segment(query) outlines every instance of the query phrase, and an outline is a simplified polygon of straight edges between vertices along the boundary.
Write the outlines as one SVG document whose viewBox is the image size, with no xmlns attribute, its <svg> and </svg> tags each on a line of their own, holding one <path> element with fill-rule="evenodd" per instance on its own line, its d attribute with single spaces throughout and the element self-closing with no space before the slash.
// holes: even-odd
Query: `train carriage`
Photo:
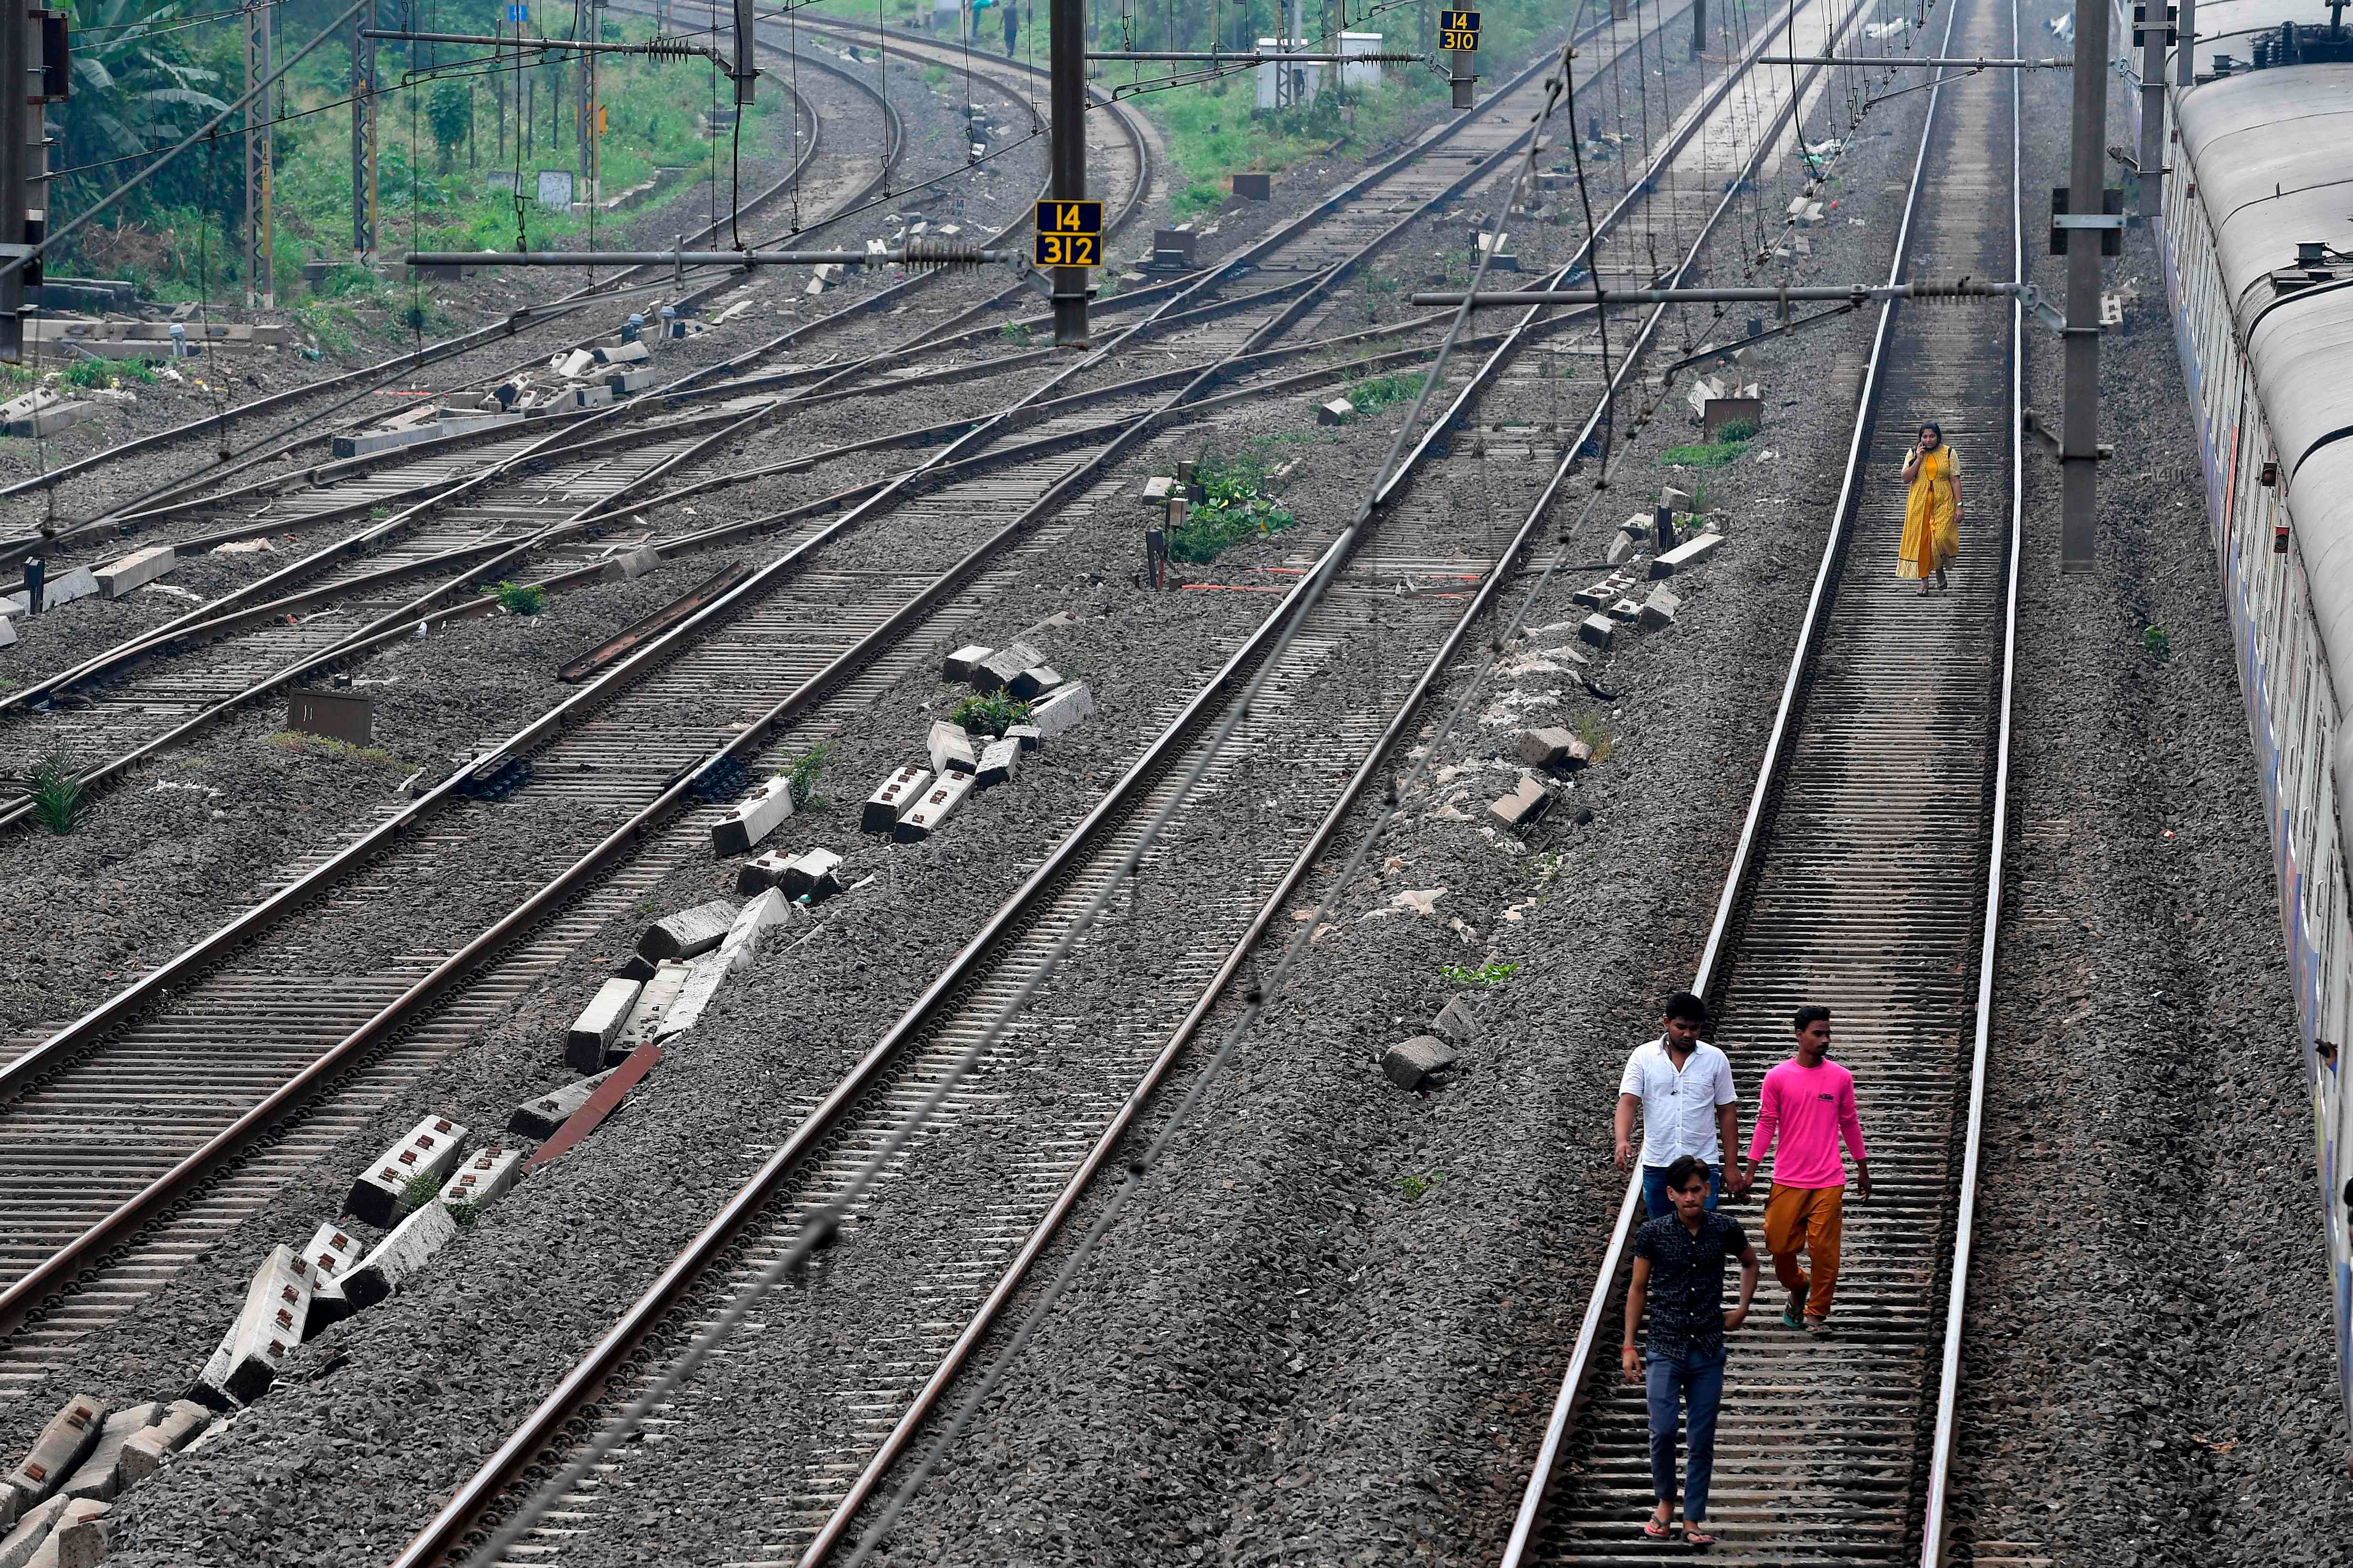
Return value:
<svg viewBox="0 0 2353 1568">
<path fill-rule="evenodd" d="M 2201 83 L 2177 96 L 2176 177 L 2168 182 L 2164 229 L 2167 283 L 2180 357 L 2200 429 L 2211 524 L 2274 841 L 2280 912 L 2299 1016 L 2329 1264 L 2341 1393 L 2353 1421 L 2353 1266 L 2347 1235 L 2353 1172 L 2340 1167 L 2348 1110 L 2337 1075 L 2353 1005 L 2353 926 L 2348 920 L 2343 804 L 2353 792 L 2353 186 L 2342 150 L 2353 136 L 2353 63 L 2266 68 Z"/>
</svg>

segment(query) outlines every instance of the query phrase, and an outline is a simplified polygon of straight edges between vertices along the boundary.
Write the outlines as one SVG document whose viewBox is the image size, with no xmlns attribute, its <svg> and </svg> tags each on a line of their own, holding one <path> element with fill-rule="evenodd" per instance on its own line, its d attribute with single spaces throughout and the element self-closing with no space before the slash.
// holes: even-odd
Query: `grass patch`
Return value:
<svg viewBox="0 0 2353 1568">
<path fill-rule="evenodd" d="M 327 736 L 290 730 L 277 732 L 269 737 L 269 743 L 281 751 L 296 754 L 309 754 L 337 760 L 358 762 L 405 772 L 408 765 L 397 755 L 383 748 L 356 746 Z"/>
<path fill-rule="evenodd" d="M 403 1208 L 407 1211 L 418 1210 L 436 1200 L 442 1184 L 441 1179 L 427 1171 L 411 1177 L 403 1189 Z"/>
<path fill-rule="evenodd" d="M 143 360 L 127 359 L 120 361 L 101 360 L 79 360 L 58 374 L 63 384 L 84 389 L 101 389 L 114 387 L 127 381 L 153 385 L 158 378 Z"/>
<path fill-rule="evenodd" d="M 448 1203 L 445 1205 L 457 1226 L 462 1229 L 470 1229 L 479 1223 L 482 1216 L 480 1205 L 476 1201 Z"/>
<path fill-rule="evenodd" d="M 2141 637 L 2143 647 L 2154 661 L 2160 664 L 2168 662 L 2170 657 L 2169 637 L 2166 629 L 2158 625 L 2144 627 Z"/>
<path fill-rule="evenodd" d="M 1000 330 L 1000 336 L 1008 345 L 1025 349 L 1032 346 L 1033 335 L 1029 326 L 1019 322 L 1009 322 Z"/>
<path fill-rule="evenodd" d="M 1606 761 L 1611 751 L 1612 740 L 1607 724 L 1597 716 L 1588 714 L 1576 720 L 1572 727 L 1577 736 L 1590 750 L 1589 765 L 1598 765 Z"/>
<path fill-rule="evenodd" d="M 1371 415 L 1396 404 L 1410 402 L 1419 392 L 1425 377 L 1418 374 L 1390 374 L 1364 380 L 1347 386 L 1345 395 L 1359 415 Z"/>
<path fill-rule="evenodd" d="M 1482 964 L 1474 968 L 1458 965 L 1444 966 L 1440 973 L 1451 984 L 1490 987 L 1506 983 L 1521 966 L 1518 963 L 1495 962 Z"/>
<path fill-rule="evenodd" d="M 45 759 L 32 770 L 27 793 L 36 819 L 54 834 L 61 836 L 73 832 L 86 809 L 81 780 L 62 752 Z"/>
<path fill-rule="evenodd" d="M 1662 454 L 1658 460 L 1659 466 L 1709 468 L 1728 466 L 1746 453 L 1746 441 L 1726 440 L 1715 443 L 1704 443 L 1671 447 Z"/>
<path fill-rule="evenodd" d="M 1258 455 L 1247 448 L 1230 459 L 1205 451 L 1196 463 L 1195 477 L 1203 499 L 1190 510 L 1185 524 L 1169 531 L 1166 542 L 1172 559 L 1197 565 L 1213 561 L 1228 548 L 1254 537 L 1271 536 L 1293 525 L 1297 519 L 1263 492 L 1264 468 Z"/>
<path fill-rule="evenodd" d="M 1418 1202 L 1420 1197 L 1448 1177 L 1446 1173 L 1440 1171 L 1420 1173 L 1409 1173 L 1398 1178 L 1397 1185 L 1408 1203 Z"/>
<path fill-rule="evenodd" d="M 541 614 L 547 603 L 546 591 L 539 585 L 503 581 L 494 585 L 491 591 L 501 606 L 510 615 L 531 616 Z"/>
<path fill-rule="evenodd" d="M 1029 722 L 1032 706 L 1002 691 L 989 694 L 967 696 L 950 711 L 949 720 L 971 733 L 980 733 L 1000 739 L 1010 726 Z"/>
<path fill-rule="evenodd" d="M 1746 421 L 1728 421 L 1719 427 L 1718 435 L 1721 441 L 1726 443 L 1744 443 L 1755 437 L 1757 433 L 1757 426 Z"/>
<path fill-rule="evenodd" d="M 823 796 L 817 791 L 820 777 L 831 759 L 833 745 L 830 742 L 819 743 L 792 764 L 788 773 L 789 786 L 795 809 L 809 809 L 823 805 Z"/>
</svg>

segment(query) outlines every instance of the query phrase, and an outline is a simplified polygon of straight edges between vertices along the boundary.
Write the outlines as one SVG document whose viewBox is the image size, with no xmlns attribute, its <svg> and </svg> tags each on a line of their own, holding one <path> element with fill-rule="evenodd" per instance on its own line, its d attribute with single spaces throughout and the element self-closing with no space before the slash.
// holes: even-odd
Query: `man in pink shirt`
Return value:
<svg viewBox="0 0 2353 1568">
<path fill-rule="evenodd" d="M 1778 1143 L 1765 1216 L 1765 1241 L 1781 1284 L 1792 1293 L 1782 1320 L 1787 1326 L 1819 1332 L 1826 1330 L 1839 1265 L 1845 1175 L 1839 1147 L 1841 1138 L 1853 1158 L 1860 1197 L 1868 1200 L 1872 1187 L 1851 1072 L 1826 1058 L 1831 1035 L 1828 1007 L 1807 1005 L 1794 1015 L 1795 1055 L 1769 1071 L 1764 1080 L 1744 1173 L 1752 1181 L 1759 1161 Z M 1797 1256 L 1801 1247 L 1809 1254 L 1810 1271 L 1799 1267 Z"/>
</svg>

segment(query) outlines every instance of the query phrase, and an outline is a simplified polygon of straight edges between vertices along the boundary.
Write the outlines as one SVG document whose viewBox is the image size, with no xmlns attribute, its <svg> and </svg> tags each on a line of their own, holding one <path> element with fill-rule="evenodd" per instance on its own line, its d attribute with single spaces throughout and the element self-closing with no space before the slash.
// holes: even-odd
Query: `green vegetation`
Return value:
<svg viewBox="0 0 2353 1568">
<path fill-rule="evenodd" d="M 387 41 L 378 44 L 379 109 L 376 196 L 381 248 L 502 248 L 587 239 L 590 218 L 536 203 L 539 170 L 579 170 L 577 120 L 584 76 L 578 57 L 532 56 L 521 69 L 465 69 L 484 52 L 472 47 Z M 63 0 L 70 6 L 75 79 L 72 99 L 48 111 L 60 134 L 49 163 L 65 171 L 52 206 L 79 213 L 139 170 L 139 154 L 185 137 L 245 89 L 241 13 L 180 0 Z M 246 214 L 241 136 L 226 135 L 179 158 L 71 242 L 58 269 L 130 279 L 157 299 L 241 297 Z M 276 292 L 300 300 L 306 256 L 349 257 L 353 190 L 349 142 L 350 53 L 332 43 L 300 62 L 281 83 L 281 116 L 273 138 Z M 728 81 L 706 61 L 603 55 L 596 67 L 605 126 L 596 146 L 603 195 L 608 198 L 670 170 L 679 183 L 715 177 L 723 208 L 730 138 L 703 136 L 705 115 L 733 107 Z M 423 290 L 342 267 L 326 279 L 322 300 L 373 312 L 366 324 L 392 326 L 415 309 L 422 331 L 438 325 Z M 283 0 L 275 9 L 280 58 L 290 56 L 340 14 L 332 0 Z M 419 26 L 463 33 L 491 33 L 505 20 L 500 0 L 444 0 Z M 766 142 L 786 95 L 763 91 L 745 114 L 744 151 Z M 607 40 L 651 37 L 654 20 L 616 16 L 603 25 Z M 357 324 L 347 310 L 331 323 L 303 311 L 323 347 Z M 596 213 L 600 244 L 624 215 Z M 545 32 L 565 32 L 571 18 L 542 16 Z"/>
<path fill-rule="evenodd" d="M 45 759 L 32 771 L 27 794 L 36 819 L 54 834 L 61 836 L 73 832 L 86 809 L 80 778 L 63 752 Z"/>
<path fill-rule="evenodd" d="M 494 585 L 491 591 L 501 608 L 512 616 L 534 616 L 542 613 L 547 604 L 547 594 L 541 585 L 503 581 Z"/>
<path fill-rule="evenodd" d="M 1198 565 L 1214 560 L 1227 549 L 1250 538 L 1271 535 L 1293 526 L 1297 520 L 1261 491 L 1265 478 L 1262 460 L 1248 447 L 1230 459 L 1205 451 L 1196 463 L 1194 479 L 1204 498 L 1189 510 L 1186 524 L 1168 531 L 1167 543 L 1172 559 Z"/>
<path fill-rule="evenodd" d="M 436 1200 L 442 1184 L 440 1178 L 427 1172 L 417 1174 L 406 1183 L 403 1190 L 402 1205 L 404 1211 L 415 1211 Z"/>
<path fill-rule="evenodd" d="M 2168 661 L 2170 653 L 2168 634 L 2163 626 L 2150 626 L 2144 628 L 2142 635 L 2143 647 L 2155 662 L 2161 664 Z"/>
<path fill-rule="evenodd" d="M 948 720 L 973 733 L 983 733 L 992 737 L 1002 737 L 1009 726 L 1029 722 L 1031 709 L 1029 703 L 1013 698 L 1003 690 L 995 693 L 965 697 L 951 711 Z"/>
<path fill-rule="evenodd" d="M 824 804 L 823 797 L 818 791 L 820 776 L 831 759 L 833 745 L 830 742 L 819 743 L 795 762 L 787 773 L 793 805 L 797 810 L 814 808 Z"/>
<path fill-rule="evenodd" d="M 402 772 L 407 771 L 408 764 L 394 752 L 379 747 L 360 747 L 326 736 L 290 730 L 278 731 L 269 737 L 269 743 L 281 751 L 298 754 L 308 754 L 338 760 L 358 762 Z"/>
<path fill-rule="evenodd" d="M 1457 965 L 1444 966 L 1440 972 L 1442 977 L 1451 984 L 1488 987 L 1501 984 L 1509 980 L 1521 965 L 1516 963 L 1493 962 L 1473 968 Z"/>
<path fill-rule="evenodd" d="M 1669 448 L 1660 456 L 1658 462 L 1661 467 L 1715 468 L 1726 466 L 1737 460 L 1746 450 L 1746 441 L 1726 440 L 1721 442 L 1687 445 Z M 1731 426 L 1727 426 L 1725 433 L 1729 436 Z"/>
<path fill-rule="evenodd" d="M 1399 1178 L 1397 1184 L 1401 1194 L 1409 1203 L 1416 1202 L 1430 1189 L 1448 1178 L 1446 1173 L 1440 1171 L 1422 1173 L 1409 1173 Z"/>
<path fill-rule="evenodd" d="M 1718 435 L 1722 442 L 1736 444 L 1751 440 L 1757 433 L 1757 426 L 1746 421 L 1727 421 L 1719 427 Z"/>
<path fill-rule="evenodd" d="M 1027 348 L 1032 346 L 1032 333 L 1028 326 L 1019 322 L 1008 322 L 1000 330 L 1000 336 L 1008 343 L 1018 348 Z"/>
<path fill-rule="evenodd" d="M 1606 722 L 1596 715 L 1588 714 L 1576 719 L 1572 727 L 1578 739 L 1590 749 L 1589 765 L 1598 765 L 1606 761 L 1612 748 L 1612 739 Z"/>
<path fill-rule="evenodd" d="M 75 361 L 58 374 L 64 384 L 85 389 L 97 389 L 119 386 L 126 381 L 153 385 L 158 378 L 144 361 L 136 359 L 110 360 L 87 359 Z"/>
<path fill-rule="evenodd" d="M 1371 415 L 1396 404 L 1409 402 L 1419 394 L 1425 378 L 1422 374 L 1390 374 L 1363 380 L 1349 385 L 1345 395 L 1359 415 Z"/>
</svg>

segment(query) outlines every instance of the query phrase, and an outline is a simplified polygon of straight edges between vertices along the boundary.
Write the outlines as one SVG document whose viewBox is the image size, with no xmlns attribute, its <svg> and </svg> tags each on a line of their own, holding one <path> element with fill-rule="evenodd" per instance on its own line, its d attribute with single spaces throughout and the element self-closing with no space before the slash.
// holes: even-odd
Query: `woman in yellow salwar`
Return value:
<svg viewBox="0 0 2353 1568">
<path fill-rule="evenodd" d="M 1932 574 L 1939 590 L 1950 590 L 1947 568 L 1957 553 L 1961 507 L 1958 500 L 1957 466 L 1951 448 L 1942 441 L 1940 426 L 1933 423 L 1923 423 L 1916 446 L 1908 453 L 1900 474 L 1911 484 L 1896 571 L 1899 578 L 1920 580 L 1920 595 L 1926 597 Z"/>
</svg>

